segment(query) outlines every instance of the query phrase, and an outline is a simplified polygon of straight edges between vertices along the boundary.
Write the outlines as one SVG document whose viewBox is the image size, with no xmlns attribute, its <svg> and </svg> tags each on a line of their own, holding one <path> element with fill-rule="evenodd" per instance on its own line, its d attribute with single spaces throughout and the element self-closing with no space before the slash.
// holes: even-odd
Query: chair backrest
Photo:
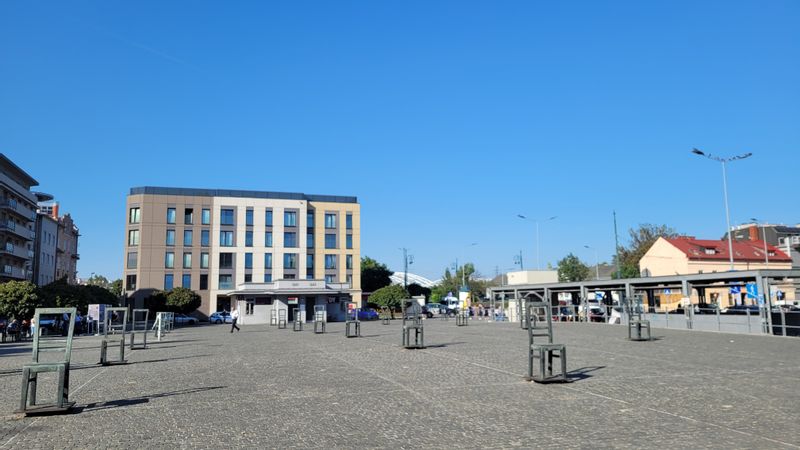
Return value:
<svg viewBox="0 0 800 450">
<path fill-rule="evenodd" d="M 131 331 L 146 331 L 149 318 L 149 309 L 133 309 L 131 313 Z"/>
<path fill-rule="evenodd" d="M 116 333 L 124 336 L 129 330 L 129 310 L 125 307 L 114 307 L 105 309 L 104 328 L 104 335 L 107 337 L 109 333 Z"/>
<path fill-rule="evenodd" d="M 408 300 L 404 300 L 403 317 L 403 322 L 404 324 L 409 321 L 412 321 L 416 323 L 419 323 L 421 319 L 422 309 L 418 302 L 412 298 Z"/>
<path fill-rule="evenodd" d="M 72 342 L 74 332 L 75 318 L 77 314 L 77 309 L 73 307 L 71 308 L 36 308 L 34 316 L 35 324 L 36 324 L 33 341 L 32 361 L 37 363 L 40 362 L 40 353 L 51 352 L 57 353 L 63 351 L 63 357 L 55 362 L 60 362 L 69 363 L 71 358 Z M 54 335 L 44 334 L 43 332 L 46 327 L 54 332 Z M 64 331 L 66 331 L 66 337 L 62 336 Z"/>
</svg>

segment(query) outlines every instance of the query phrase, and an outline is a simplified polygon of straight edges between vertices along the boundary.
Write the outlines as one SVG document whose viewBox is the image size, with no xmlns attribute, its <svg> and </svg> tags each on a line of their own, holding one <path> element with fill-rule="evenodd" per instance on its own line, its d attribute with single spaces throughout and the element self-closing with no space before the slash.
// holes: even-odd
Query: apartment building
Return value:
<svg viewBox="0 0 800 450">
<path fill-rule="evenodd" d="M 38 182 L 4 155 L 0 153 L 0 282 L 15 280 L 19 281 L 32 280 L 32 268 L 34 256 L 33 245 L 35 234 L 34 229 L 36 218 L 36 196 L 29 190 L 33 186 L 37 186 Z"/>
<path fill-rule="evenodd" d="M 59 222 L 48 215 L 39 213 L 37 215 L 35 228 L 36 234 L 34 245 L 33 276 L 32 281 L 39 286 L 43 286 L 57 280 L 56 274 L 57 254 L 57 243 L 59 232 Z"/>
<path fill-rule="evenodd" d="M 732 238 L 737 241 L 765 241 L 770 245 L 780 248 L 784 252 L 792 258 L 792 264 L 793 268 L 800 268 L 800 224 L 793 226 L 770 224 L 748 223 L 733 228 Z M 724 238 L 728 238 L 726 233 Z"/>
<path fill-rule="evenodd" d="M 65 278 L 68 284 L 77 284 L 77 263 L 80 258 L 78 250 L 79 229 L 75 224 L 70 214 L 66 214 L 57 218 L 58 226 L 58 232 L 56 254 L 56 279 L 60 279 Z"/>
<path fill-rule="evenodd" d="M 291 313 L 295 307 L 310 311 L 323 305 L 334 317 L 339 316 L 349 301 L 360 303 L 360 206 L 355 197 L 252 191 L 150 187 L 134 187 L 127 197 L 125 224 L 124 290 L 137 306 L 154 291 L 171 289 L 180 286 L 195 290 L 203 299 L 198 314 L 206 316 L 217 310 L 231 310 L 236 301 L 247 301 L 247 315 L 259 311 L 265 315 L 273 307 L 282 307 Z M 237 298 L 236 293 L 247 290 L 246 298 Z"/>
</svg>

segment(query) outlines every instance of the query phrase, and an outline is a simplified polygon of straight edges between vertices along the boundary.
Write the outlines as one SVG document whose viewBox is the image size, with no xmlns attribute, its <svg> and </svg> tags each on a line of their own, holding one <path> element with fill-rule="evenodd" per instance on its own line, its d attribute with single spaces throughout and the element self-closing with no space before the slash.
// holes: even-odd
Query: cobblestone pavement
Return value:
<svg viewBox="0 0 800 450">
<path fill-rule="evenodd" d="M 265 326 L 243 326 L 241 333 L 229 334 L 229 326 L 200 326 L 177 330 L 145 350 L 132 351 L 127 365 L 99 367 L 99 339 L 91 337 L 76 338 L 71 376 L 71 399 L 77 402 L 74 414 L 24 419 L 13 414 L 19 402 L 21 365 L 30 358 L 30 345 L 0 344 L 0 448 L 150 448 L 154 447 L 343 448 L 532 448 L 800 448 L 800 343 L 798 339 L 656 329 L 657 341 L 627 342 L 623 327 L 601 324 L 556 324 L 556 341 L 567 344 L 571 383 L 543 385 L 525 382 L 527 333 L 514 324 L 473 321 L 466 327 L 456 327 L 454 321 L 427 320 L 425 324 L 426 350 L 400 349 L 400 324 L 363 323 L 362 338 L 345 339 L 343 323 L 328 323 L 328 333 L 316 336 L 309 324 L 302 333 Z"/>
</svg>

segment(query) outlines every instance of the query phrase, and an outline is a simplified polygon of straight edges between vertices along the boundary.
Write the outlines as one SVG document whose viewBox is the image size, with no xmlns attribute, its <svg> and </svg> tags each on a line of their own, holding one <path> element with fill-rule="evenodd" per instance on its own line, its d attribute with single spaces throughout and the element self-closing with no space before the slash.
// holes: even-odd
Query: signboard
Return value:
<svg viewBox="0 0 800 450">
<path fill-rule="evenodd" d="M 288 297 L 287 299 L 287 303 L 290 305 L 297 305 L 298 303 L 298 297 Z"/>
<path fill-rule="evenodd" d="M 663 289 L 663 294 L 668 295 L 672 294 L 671 293 L 671 289 L 670 288 L 667 288 Z"/>
<path fill-rule="evenodd" d="M 351 302 L 350 301 L 347 305 L 347 307 L 348 313 L 352 313 L 352 312 L 355 308 L 355 303 Z"/>
<path fill-rule="evenodd" d="M 601 301 L 604 300 L 604 293 L 602 292 L 595 292 L 595 300 Z"/>
<path fill-rule="evenodd" d="M 88 314 L 90 320 L 99 321 L 103 321 L 104 319 L 105 309 L 107 305 L 103 304 L 89 304 L 88 307 Z"/>
<path fill-rule="evenodd" d="M 758 288 L 756 283 L 747 283 L 746 286 L 746 292 L 747 298 L 752 299 L 756 299 L 759 297 L 758 294 Z"/>
<path fill-rule="evenodd" d="M 741 292 L 741 286 L 731 286 L 730 289 L 730 293 L 733 294 L 740 294 Z"/>
</svg>

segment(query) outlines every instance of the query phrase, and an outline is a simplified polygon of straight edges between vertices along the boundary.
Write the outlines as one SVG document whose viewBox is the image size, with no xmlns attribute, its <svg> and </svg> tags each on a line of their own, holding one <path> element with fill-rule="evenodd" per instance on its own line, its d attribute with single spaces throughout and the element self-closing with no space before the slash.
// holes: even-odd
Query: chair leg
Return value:
<svg viewBox="0 0 800 450">
<path fill-rule="evenodd" d="M 58 381 L 57 390 L 58 388 L 57 397 L 57 404 L 58 408 L 63 408 L 66 402 L 64 394 L 65 378 L 65 373 L 66 369 L 65 366 L 60 366 L 58 372 Z"/>
<path fill-rule="evenodd" d="M 567 370 L 566 368 L 567 364 L 566 351 L 566 347 L 565 347 L 561 349 L 560 353 L 561 367 L 562 378 L 565 382 L 567 379 Z"/>
<path fill-rule="evenodd" d="M 23 368 L 23 375 L 21 395 L 20 406 L 20 411 L 25 411 L 27 407 L 29 391 L 30 379 L 30 370 L 27 368 Z"/>
</svg>

